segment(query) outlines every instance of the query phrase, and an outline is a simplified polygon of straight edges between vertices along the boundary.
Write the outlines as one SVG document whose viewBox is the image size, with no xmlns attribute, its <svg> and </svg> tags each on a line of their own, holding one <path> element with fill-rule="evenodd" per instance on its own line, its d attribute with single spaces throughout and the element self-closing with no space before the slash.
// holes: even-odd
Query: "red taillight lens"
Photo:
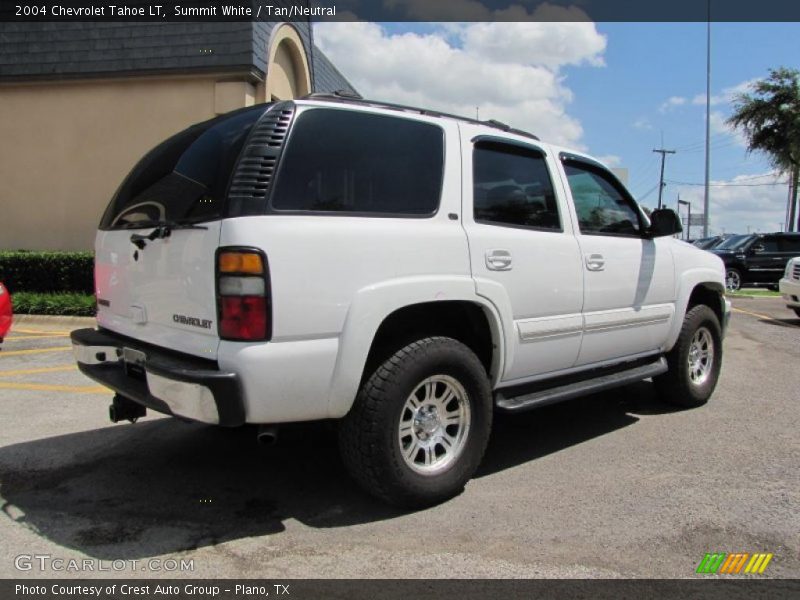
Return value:
<svg viewBox="0 0 800 600">
<path fill-rule="evenodd" d="M 266 298 L 262 296 L 229 296 L 220 298 L 220 336 L 226 338 L 246 341 L 255 340 L 266 340 L 268 331 L 267 308 Z"/>
</svg>

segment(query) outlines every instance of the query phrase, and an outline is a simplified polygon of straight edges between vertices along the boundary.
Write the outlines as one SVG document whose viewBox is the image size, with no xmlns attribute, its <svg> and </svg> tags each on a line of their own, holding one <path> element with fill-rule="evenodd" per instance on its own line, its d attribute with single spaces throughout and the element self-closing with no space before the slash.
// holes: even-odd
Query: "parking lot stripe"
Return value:
<svg viewBox="0 0 800 600">
<path fill-rule="evenodd" d="M 67 392 L 82 393 L 99 393 L 108 394 L 113 393 L 110 389 L 100 386 L 78 386 L 58 385 L 0 382 L 0 389 L 13 389 L 18 390 L 41 391 Z"/>
<path fill-rule="evenodd" d="M 11 377 L 25 375 L 42 373 L 61 372 L 77 370 L 77 366 L 74 364 L 59 366 L 28 369 L 4 371 L 0 371 L 0 377 Z"/>
<path fill-rule="evenodd" d="M 35 334 L 68 334 L 71 332 L 68 330 L 40 330 L 20 328 L 12 327 L 12 332 L 16 333 Z"/>
<path fill-rule="evenodd" d="M 752 316 L 785 325 L 800 327 L 800 325 L 796 325 L 792 323 L 785 323 L 785 321 L 774 318 L 767 315 L 762 314 L 749 311 L 733 307 L 732 311 L 743 313 Z"/>
<path fill-rule="evenodd" d="M 31 354 L 44 353 L 48 353 L 71 350 L 73 348 L 70 346 L 59 346 L 59 347 L 36 349 L 27 350 L 7 351 L 0 351 L 0 358 L 12 356 L 27 355 Z"/>
<path fill-rule="evenodd" d="M 5 342 L 37 339 L 45 339 L 67 337 L 70 335 L 68 334 L 49 334 L 47 335 L 34 335 L 14 336 L 10 336 L 5 338 Z"/>
</svg>

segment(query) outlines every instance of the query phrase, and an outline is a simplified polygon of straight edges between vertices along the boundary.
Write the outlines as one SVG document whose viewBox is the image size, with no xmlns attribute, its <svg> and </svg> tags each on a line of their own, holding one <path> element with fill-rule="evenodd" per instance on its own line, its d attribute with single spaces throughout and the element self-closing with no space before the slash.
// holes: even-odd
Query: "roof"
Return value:
<svg viewBox="0 0 800 600">
<path fill-rule="evenodd" d="M 500 130 L 507 133 L 528 138 L 539 141 L 537 136 L 529 132 L 517 129 L 494 119 L 486 120 L 478 120 L 463 116 L 412 106 L 380 101 L 365 99 L 349 90 L 336 90 L 332 93 L 320 92 L 308 95 L 302 99 L 307 100 L 313 100 L 334 103 L 340 103 L 365 106 L 412 113 L 429 116 L 447 118 Z"/>
</svg>

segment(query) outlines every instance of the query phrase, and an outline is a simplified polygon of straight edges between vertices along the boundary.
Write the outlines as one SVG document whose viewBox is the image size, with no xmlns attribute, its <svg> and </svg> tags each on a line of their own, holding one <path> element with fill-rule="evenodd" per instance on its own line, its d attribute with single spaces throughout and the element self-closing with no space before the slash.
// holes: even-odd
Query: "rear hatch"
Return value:
<svg viewBox="0 0 800 600">
<path fill-rule="evenodd" d="M 192 127 L 170 138 L 149 152 L 134 168 L 120 187 L 103 217 L 96 240 L 95 282 L 98 306 L 97 324 L 108 329 L 142 341 L 204 358 L 216 359 L 219 342 L 217 323 L 215 257 L 218 246 L 228 184 L 230 177 L 248 134 L 267 106 L 262 105 L 232 113 Z"/>
</svg>

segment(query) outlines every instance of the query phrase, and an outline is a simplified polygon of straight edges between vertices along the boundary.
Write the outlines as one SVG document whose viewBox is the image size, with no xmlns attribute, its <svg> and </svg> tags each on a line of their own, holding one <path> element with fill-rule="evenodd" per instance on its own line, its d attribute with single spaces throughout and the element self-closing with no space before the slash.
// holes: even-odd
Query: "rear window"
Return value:
<svg viewBox="0 0 800 600">
<path fill-rule="evenodd" d="M 438 207 L 442 184 L 444 152 L 443 130 L 436 126 L 408 119 L 336 109 L 310 109 L 301 114 L 294 125 L 281 161 L 279 173 L 269 206 L 275 211 L 355 214 L 381 216 L 422 216 L 434 214 Z"/>
<path fill-rule="evenodd" d="M 106 211 L 100 225 L 100 229 L 128 229 L 146 227 L 162 221 L 181 223 L 216 220 L 223 216 L 225 197 L 232 170 L 246 139 L 254 124 L 267 108 L 262 105 L 238 111 L 194 126 L 170 138 L 149 152 L 134 168 L 123 183 Z"/>
</svg>

